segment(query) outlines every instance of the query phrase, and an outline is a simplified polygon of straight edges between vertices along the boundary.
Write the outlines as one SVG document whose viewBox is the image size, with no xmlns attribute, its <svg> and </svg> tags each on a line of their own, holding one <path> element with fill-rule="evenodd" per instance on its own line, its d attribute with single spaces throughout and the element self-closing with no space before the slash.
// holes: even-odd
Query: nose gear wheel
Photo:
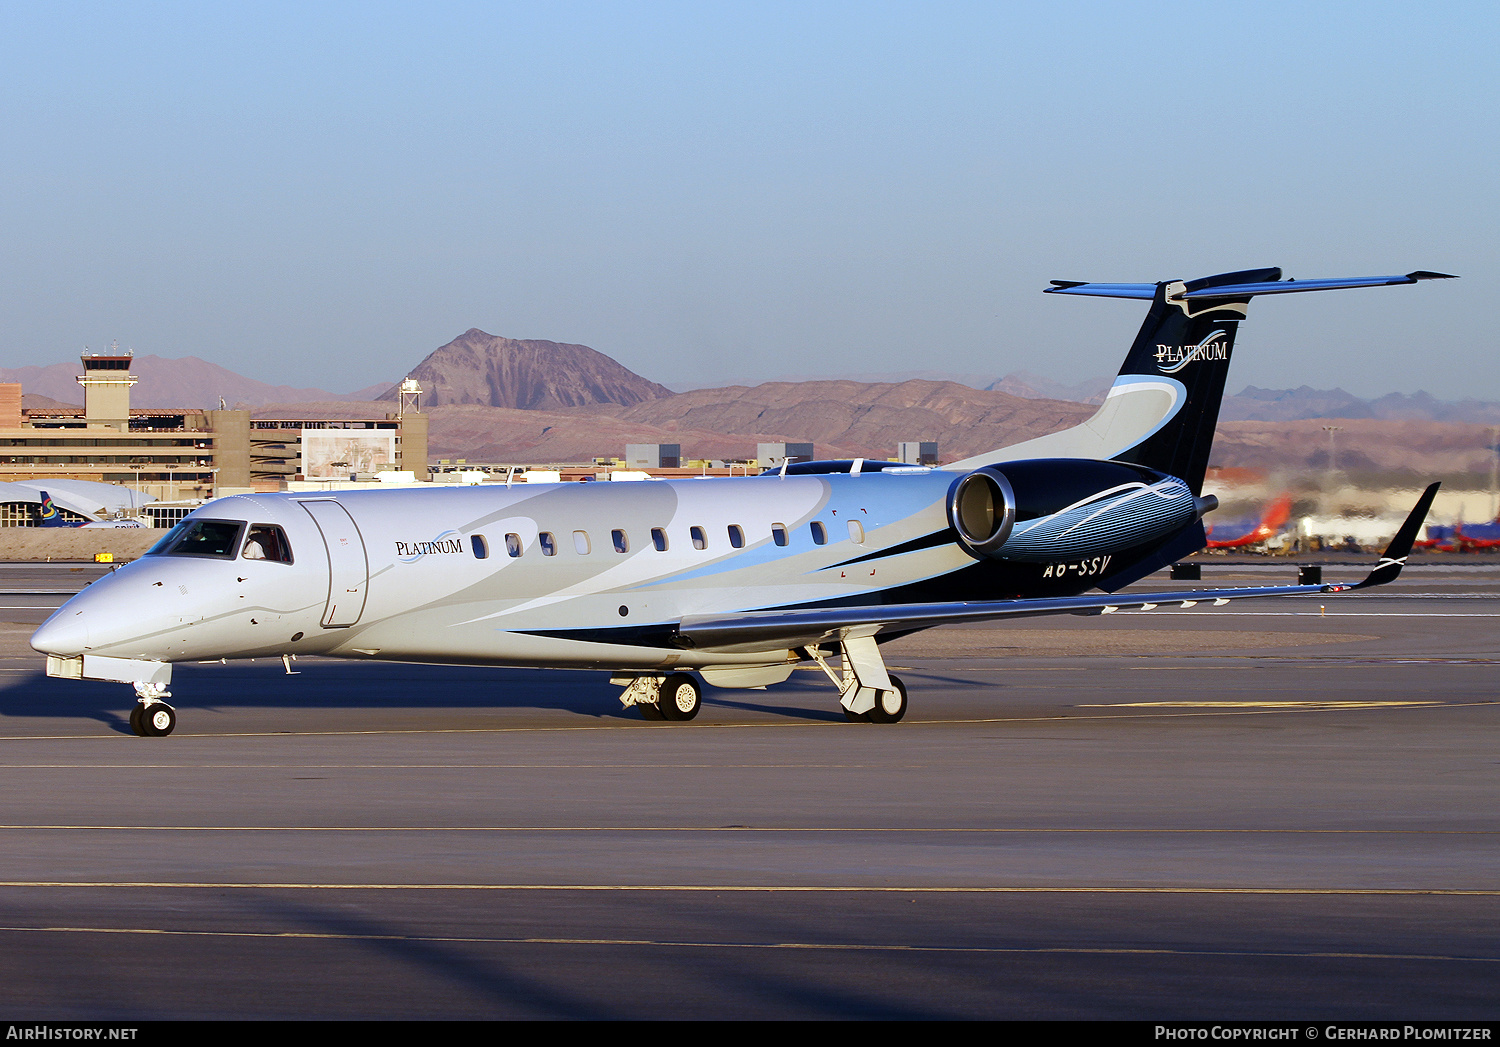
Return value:
<svg viewBox="0 0 1500 1047">
<path fill-rule="evenodd" d="M 174 708 L 161 701 L 139 702 L 129 713 L 129 723 L 133 733 L 141 737 L 164 737 L 172 733 L 176 725 L 177 716 Z"/>
</svg>

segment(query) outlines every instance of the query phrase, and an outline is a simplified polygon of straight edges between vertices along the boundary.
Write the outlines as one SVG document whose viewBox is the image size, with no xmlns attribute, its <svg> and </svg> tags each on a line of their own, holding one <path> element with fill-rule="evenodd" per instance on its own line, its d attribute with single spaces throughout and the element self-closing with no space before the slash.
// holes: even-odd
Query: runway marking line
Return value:
<svg viewBox="0 0 1500 1047">
<path fill-rule="evenodd" d="M 1237 828 L 1156 828 L 1044 827 L 1040 828 L 950 827 L 768 826 L 479 826 L 252 826 L 8 824 L 0 826 L 0 831 L 61 831 L 305 833 L 587 833 L 776 834 L 980 834 L 1013 835 L 1039 834 L 1118 835 L 1201 835 L 1216 834 L 1336 836 L 1341 835 L 1422 836 L 1470 836 L 1483 837 L 1500 835 L 1500 830 L 1472 830 Z"/>
<path fill-rule="evenodd" d="M 1131 886 L 935 886 L 708 884 L 520 884 L 212 882 L 132 881 L 14 881 L 0 881 L 0 888 L 247 890 L 380 891 L 565 892 L 727 893 L 848 894 L 999 894 L 1240 895 L 1292 896 L 1453 897 L 1500 897 L 1500 889 L 1462 888 L 1256 887 Z"/>
<path fill-rule="evenodd" d="M 1277 701 L 1264 700 L 1248 701 L 1182 700 L 1174 701 L 1109 703 L 1088 703 L 1078 706 L 1084 708 L 1194 708 L 1217 709 L 1258 708 L 1277 709 L 1356 709 L 1442 705 L 1442 702 L 1422 700 L 1388 701 Z"/>
<path fill-rule="evenodd" d="M 51 926 L 42 927 L 0 926 L 0 933 L 43 933 L 184 936 L 259 939 L 395 942 L 420 942 L 441 944 L 594 946 L 599 947 L 649 947 L 671 949 L 705 949 L 1017 955 L 1185 956 L 1303 959 L 1345 959 L 1498 963 L 1498 957 L 1433 954 L 1377 953 L 1346 951 L 1307 951 L 1098 947 L 1066 946 L 1011 947 L 1001 946 L 956 946 L 868 943 L 704 941 L 681 941 L 646 939 L 536 937 L 500 937 L 384 934 L 287 931 L 241 931 Z"/>
<path fill-rule="evenodd" d="M 831 719 L 813 721 L 741 723 L 697 723 L 690 726 L 641 723 L 531 727 L 499 727 L 407 730 L 231 732 L 181 736 L 183 741 L 273 737 L 290 738 L 533 733 L 576 731 L 647 731 L 759 729 L 836 728 L 858 728 L 862 726 Z M 1213 708 L 1161 713 L 1130 713 L 1095 717 L 1064 714 L 1051 716 L 923 719 L 913 718 L 902 721 L 908 726 L 950 726 L 1025 723 L 1087 722 L 1093 719 L 1148 719 L 1345 711 L 1326 702 L 1292 708 Z M 132 736 L 114 733 L 91 735 L 68 735 L 0 736 L 0 741 L 138 741 Z M 1428 704 L 1397 702 L 1361 706 L 1367 708 L 1430 710 L 1496 706 L 1499 702 L 1487 700 L 1464 702 L 1439 702 Z M 147 769 L 169 767 L 210 767 L 214 764 L 132 764 L 117 766 Z M 94 769 L 100 765 L 37 765 L 0 763 L 0 770 L 12 768 L 87 766 Z M 942 675 L 958 670 L 947 668 L 940 670 L 910 670 Z M 969 670 L 979 672 L 1016 671 L 994 668 Z M 1067 667 L 1060 667 L 1030 671 L 1067 671 Z M 1090 708 L 1079 704 L 1072 708 Z M 373 765 L 398 767 L 403 765 Z"/>
<path fill-rule="evenodd" d="M 1399 657 L 1356 656 L 1344 654 L 1325 657 L 1294 655 L 1241 654 L 1214 652 L 1205 654 L 1187 653 L 1170 657 L 1203 662 L 1217 661 L 1272 662 L 1278 667 L 1286 667 L 1295 663 L 1314 668 L 1391 666 L 1396 665 L 1495 665 L 1500 659 L 1471 657 Z M 1200 665 L 1121 666 L 1126 671 L 1204 671 Z M 1083 657 L 1104 658 L 1110 655 L 1088 655 Z M 944 671 L 974 671 L 958 669 Z"/>
<path fill-rule="evenodd" d="M 1346 667 L 1375 667 L 1391 665 L 1425 664 L 1493 666 L 1500 663 L 1500 658 L 1385 658 L 1343 655 L 1324 657 L 1297 655 L 1239 654 L 1216 651 L 1202 654 L 1183 653 L 1166 656 L 1174 660 L 1193 661 L 1201 664 L 1103 666 L 1082 664 L 1054 665 L 949 665 L 940 668 L 896 667 L 906 672 L 934 676 L 962 673 L 1035 673 L 1143 671 L 1148 672 L 1205 672 L 1204 662 L 1268 662 L 1281 669 L 1296 664 L 1317 668 Z M 1020 654 L 1013 656 L 988 656 L 968 660 L 1001 661 L 1011 657 L 1019 659 L 1054 658 L 1069 656 Z M 1084 654 L 1070 657 L 1093 659 L 1118 659 L 1126 656 L 1106 654 Z"/>
<path fill-rule="evenodd" d="M 643 763 L 379 763 L 343 764 L 314 763 L 274 764 L 188 763 L 160 764 L 53 763 L 39 764 L 0 763 L 0 771 L 15 769 L 86 769 L 161 770 L 165 769 L 222 770 L 399 770 L 403 769 L 446 770 L 494 769 L 501 770 L 642 770 L 675 769 L 711 770 L 727 769 L 892 770 L 927 769 L 927 763 L 786 763 L 762 764 L 653 762 Z"/>
</svg>

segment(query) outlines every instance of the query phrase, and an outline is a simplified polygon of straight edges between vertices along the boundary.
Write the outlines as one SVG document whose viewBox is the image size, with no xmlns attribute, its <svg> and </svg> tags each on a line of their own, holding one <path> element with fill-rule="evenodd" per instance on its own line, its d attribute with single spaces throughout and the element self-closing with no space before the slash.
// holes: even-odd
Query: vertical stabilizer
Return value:
<svg viewBox="0 0 1500 1047">
<path fill-rule="evenodd" d="M 1424 280 L 1453 278 L 1446 274 L 1418 270 L 1404 275 L 1284 281 L 1277 267 L 1150 284 L 1092 283 L 1055 280 L 1048 293 L 1148 300 L 1152 305 L 1115 382 L 1095 414 L 1080 425 L 953 463 L 944 468 L 959 471 L 1024 459 L 1057 458 L 1109 459 L 1141 465 L 1183 479 L 1197 496 L 1201 492 L 1238 327 L 1251 298 L 1264 295 L 1414 283 Z"/>
<path fill-rule="evenodd" d="M 37 514 L 37 527 L 69 527 L 74 526 L 64 519 L 53 503 L 48 491 L 40 491 L 40 504 Z"/>
<path fill-rule="evenodd" d="M 1212 288 L 1280 281 L 1281 269 L 1273 268 L 1217 275 L 1188 282 L 1176 281 L 1157 284 L 1147 315 L 1111 392 L 1127 393 L 1135 387 L 1155 388 L 1171 396 L 1172 406 L 1157 426 L 1111 457 L 1119 461 L 1142 465 L 1185 480 L 1195 495 L 1200 495 L 1239 324 L 1244 317 L 1250 297 L 1191 299 L 1186 294 Z"/>
</svg>

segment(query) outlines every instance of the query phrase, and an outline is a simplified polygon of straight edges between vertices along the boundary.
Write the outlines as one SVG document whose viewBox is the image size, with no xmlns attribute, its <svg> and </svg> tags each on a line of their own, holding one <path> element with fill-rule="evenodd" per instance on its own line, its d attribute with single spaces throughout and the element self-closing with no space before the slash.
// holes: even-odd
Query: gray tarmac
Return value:
<svg viewBox="0 0 1500 1047">
<path fill-rule="evenodd" d="M 33 627 L 98 568 L 49 565 L 0 567 L 0 1017 L 21 1021 L 204 1018 L 761 1018 L 1492 1019 L 1500 1010 L 1500 780 L 1497 763 L 1500 567 L 1451 560 L 1420 564 L 1377 593 L 938 630 L 889 644 L 886 656 L 913 696 L 908 720 L 893 726 L 846 723 L 822 674 L 807 671 L 768 691 L 709 691 L 693 724 L 649 724 L 622 710 L 605 674 L 303 661 L 289 677 L 278 662 L 180 666 L 173 684 L 179 731 L 167 739 L 138 739 L 128 732 L 129 687 L 47 679 L 25 641 Z M 1202 586 L 1290 582 L 1288 565 L 1209 565 Z M 1357 577 L 1360 569 L 1327 566 L 1324 578 Z M 1142 588 L 1191 588 L 1159 576 Z"/>
</svg>

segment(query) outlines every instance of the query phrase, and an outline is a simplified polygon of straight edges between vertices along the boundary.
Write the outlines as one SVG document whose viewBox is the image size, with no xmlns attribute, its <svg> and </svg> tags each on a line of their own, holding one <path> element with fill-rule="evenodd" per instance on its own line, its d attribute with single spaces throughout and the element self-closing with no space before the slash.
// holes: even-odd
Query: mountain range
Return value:
<svg viewBox="0 0 1500 1047">
<path fill-rule="evenodd" d="M 527 410 L 553 409 L 601 403 L 628 405 L 672 395 L 671 389 L 645 379 L 604 354 L 586 346 L 539 340 L 516 340 L 492 335 L 472 328 L 426 357 L 408 376 L 422 383 L 422 404 L 432 406 L 471 404 Z M 376 399 L 397 400 L 399 384 L 385 391 Z"/>
<path fill-rule="evenodd" d="M 1476 400 L 1442 401 L 1422 391 L 1413 394 L 1391 393 L 1375 399 L 1362 399 L 1340 389 L 1318 390 L 1303 386 L 1293 390 L 1273 390 L 1249 386 L 1236 395 L 1225 398 L 1221 419 L 1237 421 L 1286 421 L 1323 418 L 1398 420 L 1420 420 L 1480 424 L 1500 424 L 1500 403 Z"/>
<path fill-rule="evenodd" d="M 432 457 L 522 463 L 577 461 L 623 453 L 625 443 L 680 443 L 688 457 L 753 458 L 756 442 L 811 439 L 824 457 L 886 457 L 901 440 L 936 440 L 948 460 L 1073 425 L 1089 415 L 1110 384 L 1104 378 L 1065 384 L 1027 373 L 1009 374 L 983 389 L 930 372 L 898 381 L 821 380 L 738 385 L 676 393 L 584 345 L 503 338 L 473 328 L 428 355 L 409 373 L 422 383 L 421 408 L 432 416 L 429 444 Z M 1328 440 L 1319 419 L 1341 418 L 1337 453 L 1340 467 L 1450 474 L 1488 472 L 1494 442 L 1489 426 L 1500 423 L 1500 403 L 1438 400 L 1425 393 L 1398 394 L 1365 401 L 1342 390 L 1271 390 L 1249 387 L 1225 400 L 1214 456 L 1215 463 L 1271 469 L 1327 468 Z M 131 399 L 139 407 L 248 406 L 261 418 L 379 417 L 393 409 L 399 386 L 385 382 L 346 394 L 260 382 L 199 359 L 139 356 L 131 369 L 140 378 Z M 81 400 L 76 364 L 0 369 L 0 381 L 22 382 L 28 405 Z"/>
<path fill-rule="evenodd" d="M 625 406 L 683 396 L 698 409 L 716 390 L 697 388 L 681 394 L 637 374 L 602 353 L 584 345 L 503 338 L 472 328 L 427 356 L 408 375 L 421 381 L 423 407 L 468 404 L 536 411 L 611 403 Z M 261 382 L 196 357 L 168 358 L 148 355 L 135 357 L 131 370 L 140 380 L 131 393 L 137 407 L 216 407 L 221 397 L 228 406 L 257 408 L 275 404 L 396 401 L 399 383 L 381 382 L 347 393 Z M 1471 399 L 1444 402 L 1423 391 L 1409 394 L 1394 392 L 1370 400 L 1339 389 L 1319 390 L 1304 386 L 1294 389 L 1267 389 L 1251 386 L 1224 398 L 1221 421 L 1287 421 L 1318 418 L 1418 420 L 1500 425 L 1500 402 Z M 949 388 L 949 396 L 970 397 L 973 392 L 1001 392 L 1020 399 L 1100 404 L 1112 380 L 1103 376 L 1067 384 L 1027 372 L 1015 372 L 985 384 L 979 375 L 922 371 L 890 375 L 861 375 L 849 378 L 767 382 L 757 386 L 729 386 L 722 390 L 779 390 L 763 396 L 785 398 L 789 387 L 809 386 L 814 396 L 838 383 L 896 388 L 920 381 Z M 78 364 L 0 368 L 0 382 L 20 382 L 27 394 L 46 397 L 61 404 L 79 403 Z"/>
<path fill-rule="evenodd" d="M 1220 421 L 1288 421 L 1321 418 L 1405 420 L 1422 420 L 1482 424 L 1500 424 L 1500 402 L 1475 400 L 1443 401 L 1423 391 L 1410 394 L 1392 392 L 1373 399 L 1360 398 L 1342 389 L 1318 390 L 1305 385 L 1295 389 L 1266 389 L 1249 385 L 1237 394 L 1225 395 L 1220 414 Z M 1093 404 L 1101 403 L 1113 379 L 1101 377 L 1070 384 L 1059 382 L 1024 372 L 1009 374 L 984 387 L 1027 398 L 1058 399 Z"/>
</svg>

